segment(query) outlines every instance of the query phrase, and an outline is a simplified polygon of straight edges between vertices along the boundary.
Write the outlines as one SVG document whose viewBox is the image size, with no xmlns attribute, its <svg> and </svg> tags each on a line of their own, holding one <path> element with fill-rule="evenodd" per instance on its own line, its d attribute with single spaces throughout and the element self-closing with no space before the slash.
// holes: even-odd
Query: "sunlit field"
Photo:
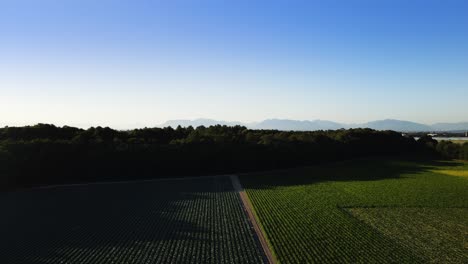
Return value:
<svg viewBox="0 0 468 264">
<path fill-rule="evenodd" d="M 417 162 L 371 159 L 373 160 L 356 160 L 305 168 L 286 170 L 280 172 L 243 175 L 241 180 L 251 200 L 268 239 L 279 261 L 283 263 L 414 263 L 466 263 L 468 259 L 467 239 L 468 233 L 468 181 L 467 177 L 468 163 L 459 161 L 447 161 Z"/>
</svg>

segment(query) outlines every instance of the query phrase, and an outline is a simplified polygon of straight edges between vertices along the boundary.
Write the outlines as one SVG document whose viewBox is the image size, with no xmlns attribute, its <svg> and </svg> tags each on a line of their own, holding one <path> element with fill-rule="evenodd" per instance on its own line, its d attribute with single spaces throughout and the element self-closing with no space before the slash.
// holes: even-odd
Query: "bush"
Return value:
<svg viewBox="0 0 468 264">
<path fill-rule="evenodd" d="M 450 141 L 442 141 L 437 144 L 436 149 L 443 157 L 452 159 L 461 158 L 461 146 L 458 144 L 454 143 Z"/>
</svg>

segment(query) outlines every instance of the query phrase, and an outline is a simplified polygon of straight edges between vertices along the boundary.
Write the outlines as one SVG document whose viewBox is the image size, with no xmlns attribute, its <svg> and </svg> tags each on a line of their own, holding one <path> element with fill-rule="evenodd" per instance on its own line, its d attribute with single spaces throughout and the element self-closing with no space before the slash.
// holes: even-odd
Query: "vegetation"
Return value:
<svg viewBox="0 0 468 264">
<path fill-rule="evenodd" d="M 0 263 L 51 263 L 228 263 L 264 263 L 264 257 L 246 217 L 238 194 L 234 192 L 230 179 L 226 177 L 207 178 L 110 184 L 95 184 L 79 186 L 61 187 L 4 193 L 0 197 L 2 216 L 0 220 Z"/>
<path fill-rule="evenodd" d="M 176 128 L 150 128 L 122 131 L 99 127 L 85 130 L 76 128 L 41 124 L 27 127 L 7 127 L 0 130 L 0 187 L 6 189 L 50 184 L 139 179 L 227 173 L 247 171 L 296 168 L 267 173 L 253 173 L 242 175 L 241 182 L 251 199 L 256 214 L 279 261 L 283 263 L 384 263 L 467 262 L 467 253 L 456 234 L 458 229 L 466 230 L 468 199 L 468 163 L 460 161 L 430 161 L 429 157 L 467 159 L 468 144 L 455 144 L 423 136 L 417 141 L 393 131 L 378 131 L 367 129 L 303 132 L 290 132 L 270 130 L 250 130 L 242 126 L 228 127 L 224 126 Z M 227 177 L 203 178 L 198 179 L 166 180 L 117 184 L 96 184 L 0 193 L 0 204 L 7 217 L 0 218 L 0 232 L 3 238 L 0 243 L 0 263 L 74 263 L 111 261 L 121 263 L 170 262 L 229 263 L 265 261 L 242 206 Z M 419 157 L 418 161 L 389 160 L 389 156 Z"/>
<path fill-rule="evenodd" d="M 440 153 L 443 157 L 451 159 L 457 159 L 468 160 L 468 142 L 465 141 L 463 144 L 461 142 L 457 142 L 447 141 L 444 140 L 439 142 L 436 146 L 436 149 L 438 153 Z"/>
<path fill-rule="evenodd" d="M 468 235 L 468 208 L 405 208 L 386 207 L 382 208 L 350 208 L 348 212 L 384 235 L 411 250 L 413 254 L 417 255 L 422 259 L 428 259 L 433 263 L 465 263 L 468 259 L 468 249 L 463 246 Z"/>
<path fill-rule="evenodd" d="M 457 144 L 461 144 L 468 143 L 468 141 L 466 140 L 449 140 L 449 141 Z"/>
<path fill-rule="evenodd" d="M 468 208 L 468 182 L 467 178 L 468 163 L 456 162 L 401 161 L 377 159 L 362 159 L 266 173 L 248 174 L 241 176 L 241 181 L 249 196 L 268 239 L 281 263 L 425 263 L 433 262 L 466 263 L 468 258 L 463 242 L 467 230 Z"/>
<path fill-rule="evenodd" d="M 216 174 L 292 167 L 367 156 L 384 156 L 417 152 L 431 154 L 434 146 L 427 147 L 426 144 L 418 144 L 412 137 L 405 137 L 395 131 L 376 131 L 369 129 L 356 129 L 329 131 L 299 132 L 289 132 L 270 130 L 250 130 L 240 126 L 230 127 L 224 126 L 176 128 L 150 128 L 121 131 L 99 127 L 85 130 L 71 127 L 57 127 L 52 125 L 40 124 L 35 126 L 19 127 L 7 127 L 0 130 L 0 188 L 10 188 L 48 184 L 137 179 L 178 176 Z"/>
</svg>

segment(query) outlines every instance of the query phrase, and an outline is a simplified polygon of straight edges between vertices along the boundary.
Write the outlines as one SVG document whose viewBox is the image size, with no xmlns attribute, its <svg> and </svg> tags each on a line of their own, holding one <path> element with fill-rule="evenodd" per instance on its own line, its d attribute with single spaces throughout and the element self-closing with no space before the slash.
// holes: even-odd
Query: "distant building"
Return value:
<svg viewBox="0 0 468 264">
<path fill-rule="evenodd" d="M 426 135 L 433 137 L 438 135 L 435 133 L 430 133 Z"/>
</svg>

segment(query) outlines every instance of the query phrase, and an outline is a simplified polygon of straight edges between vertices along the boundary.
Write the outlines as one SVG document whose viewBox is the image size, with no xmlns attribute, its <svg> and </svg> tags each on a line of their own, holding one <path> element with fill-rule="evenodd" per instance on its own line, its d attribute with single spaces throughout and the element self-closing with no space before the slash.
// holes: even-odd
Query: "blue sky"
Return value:
<svg viewBox="0 0 468 264">
<path fill-rule="evenodd" d="M 425 123 L 468 121 L 468 1 L 437 1 L 348 1 L 135 1 L 0 0 L 0 125 L 21 125 L 41 122 L 82 126 L 105 125 L 120 128 L 139 126 L 153 126 L 169 119 L 209 118 L 232 121 L 256 121 L 268 118 L 321 119 L 352 123 L 388 118 L 402 119 Z"/>
</svg>

